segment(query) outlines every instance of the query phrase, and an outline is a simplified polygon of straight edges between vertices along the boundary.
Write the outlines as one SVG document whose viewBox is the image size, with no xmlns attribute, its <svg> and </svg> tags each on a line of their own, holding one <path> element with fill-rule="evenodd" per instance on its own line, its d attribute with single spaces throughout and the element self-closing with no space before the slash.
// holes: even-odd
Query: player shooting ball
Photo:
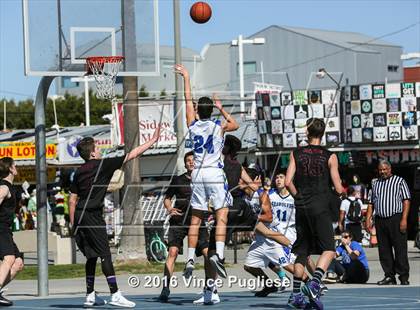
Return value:
<svg viewBox="0 0 420 310">
<path fill-rule="evenodd" d="M 203 217 L 203 212 L 208 210 L 208 203 L 211 203 L 215 211 L 216 219 L 216 254 L 210 257 L 210 262 L 220 276 L 225 278 L 227 275 L 224 266 L 224 250 L 226 234 L 226 228 L 228 212 L 228 207 L 232 205 L 232 197 L 228 190 L 227 182 L 225 174 L 223 170 L 223 161 L 222 152 L 224 144 L 224 133 L 237 130 L 239 126 L 233 117 L 223 109 L 221 101 L 214 96 L 213 100 L 208 97 L 201 97 L 196 104 L 196 110 L 192 98 L 189 74 L 187 70 L 183 65 L 177 64 L 175 67 L 175 72 L 183 77 L 184 81 L 184 94 L 186 102 L 186 118 L 191 140 L 193 141 L 194 157 L 194 169 L 192 173 L 192 195 L 191 199 L 192 215 L 191 224 L 188 235 L 188 257 L 184 272 L 186 278 L 190 277 L 194 268 L 194 258 L 200 225 Z M 214 106 L 218 109 L 225 120 L 223 122 L 218 119 L 211 119 Z"/>
</svg>

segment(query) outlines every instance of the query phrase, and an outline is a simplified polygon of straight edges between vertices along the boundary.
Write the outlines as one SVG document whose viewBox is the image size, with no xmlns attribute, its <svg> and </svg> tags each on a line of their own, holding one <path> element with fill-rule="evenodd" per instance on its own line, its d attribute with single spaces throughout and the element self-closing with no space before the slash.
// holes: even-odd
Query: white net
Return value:
<svg viewBox="0 0 420 310">
<path fill-rule="evenodd" d="M 90 70 L 90 73 L 94 76 L 96 83 L 97 90 L 96 94 L 97 98 L 104 99 L 111 99 L 115 98 L 115 87 L 116 77 L 119 71 L 122 62 L 124 58 L 121 56 L 113 56 L 109 57 L 93 57 L 87 58 L 87 64 Z"/>
</svg>

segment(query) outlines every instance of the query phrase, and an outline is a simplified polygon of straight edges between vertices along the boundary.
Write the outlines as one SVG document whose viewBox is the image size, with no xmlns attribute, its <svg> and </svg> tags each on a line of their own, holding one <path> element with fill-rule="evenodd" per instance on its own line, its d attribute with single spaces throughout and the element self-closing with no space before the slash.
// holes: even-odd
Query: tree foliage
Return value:
<svg viewBox="0 0 420 310">
<path fill-rule="evenodd" d="M 34 128 L 34 113 L 35 109 L 33 100 L 29 99 L 17 102 L 13 100 L 2 99 L 0 102 L 0 108 L 2 113 L 0 113 L 0 125 L 3 125 L 3 106 L 6 101 L 6 115 L 7 129 L 23 129 Z M 86 124 L 85 117 L 85 112 L 84 97 L 65 94 L 64 99 L 58 99 L 55 101 L 57 114 L 57 122 L 60 127 L 78 126 L 82 123 Z M 102 119 L 103 115 L 111 113 L 111 101 L 98 99 L 92 92 L 89 93 L 90 101 L 90 113 L 91 125 L 107 124 L 108 122 Z M 53 103 L 51 99 L 48 99 L 45 110 L 46 118 L 46 127 L 51 127 L 54 123 L 54 116 Z"/>
<path fill-rule="evenodd" d="M 149 97 L 149 94 L 146 89 L 146 86 L 143 84 L 140 88 L 139 90 L 138 97 L 144 98 Z"/>
</svg>

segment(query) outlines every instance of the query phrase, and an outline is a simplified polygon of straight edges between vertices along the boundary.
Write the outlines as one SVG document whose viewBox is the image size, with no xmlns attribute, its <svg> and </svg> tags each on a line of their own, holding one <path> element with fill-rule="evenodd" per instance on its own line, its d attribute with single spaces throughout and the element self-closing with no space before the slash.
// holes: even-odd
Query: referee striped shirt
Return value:
<svg viewBox="0 0 420 310">
<path fill-rule="evenodd" d="M 396 175 L 392 175 L 392 176 L 386 179 L 379 179 L 373 183 L 372 190 L 371 203 L 373 204 L 376 216 L 383 218 L 387 218 L 392 216 L 403 212 L 403 201 L 411 199 L 409 189 L 407 184 L 404 179 Z"/>
</svg>

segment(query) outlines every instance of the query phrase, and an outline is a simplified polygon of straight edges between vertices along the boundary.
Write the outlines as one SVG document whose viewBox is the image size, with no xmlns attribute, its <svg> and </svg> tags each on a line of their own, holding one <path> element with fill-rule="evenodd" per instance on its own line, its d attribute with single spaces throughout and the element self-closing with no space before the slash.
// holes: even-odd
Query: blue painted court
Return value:
<svg viewBox="0 0 420 310">
<path fill-rule="evenodd" d="M 331 289 L 323 299 L 325 309 L 399 309 L 403 310 L 410 309 L 420 309 L 420 287 L 398 287 L 374 288 Z M 221 303 L 210 307 L 213 309 L 245 309 L 249 308 L 262 309 L 287 309 L 286 304 L 290 291 L 284 293 L 271 295 L 265 298 L 256 298 L 249 292 L 241 292 L 225 293 L 221 292 Z M 203 307 L 191 304 L 193 300 L 199 297 L 197 294 L 172 294 L 169 302 L 165 304 L 156 301 L 156 295 L 129 296 L 131 300 L 137 303 L 136 309 L 181 309 Z M 16 301 L 14 306 L 8 309 L 79 309 L 83 307 L 83 298 L 59 298 L 53 299 L 37 299 Z M 115 307 L 108 306 L 102 307 L 95 307 L 95 309 L 115 309 Z"/>
</svg>

